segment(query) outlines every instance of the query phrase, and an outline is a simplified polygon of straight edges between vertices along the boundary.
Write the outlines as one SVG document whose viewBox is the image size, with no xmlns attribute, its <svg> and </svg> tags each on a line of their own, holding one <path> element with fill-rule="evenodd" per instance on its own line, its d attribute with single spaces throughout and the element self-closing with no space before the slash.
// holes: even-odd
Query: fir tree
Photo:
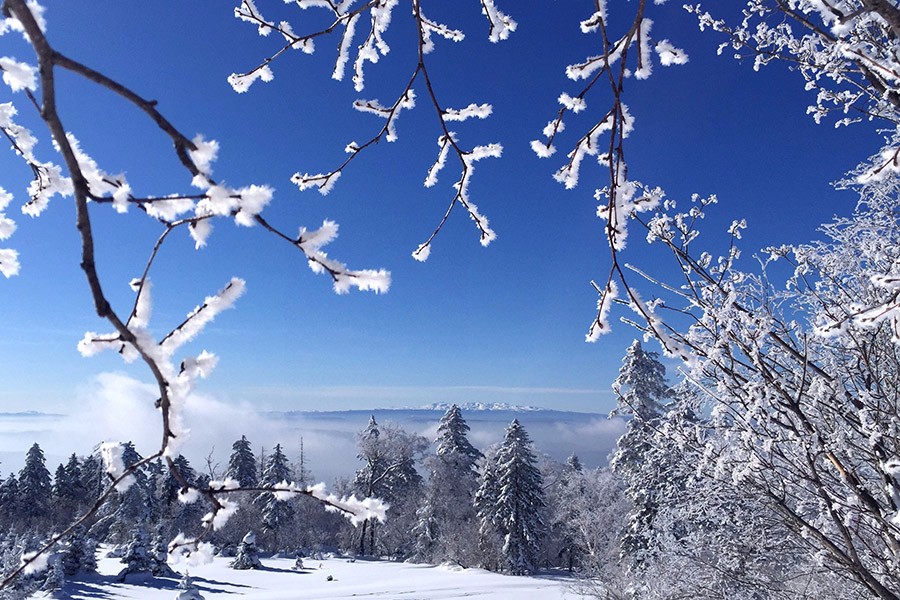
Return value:
<svg viewBox="0 0 900 600">
<path fill-rule="evenodd" d="M 97 569 L 96 554 L 96 546 L 92 540 L 88 538 L 86 530 L 83 526 L 79 526 L 76 530 L 72 537 L 66 544 L 60 558 L 65 575 L 70 577 L 82 573 L 96 573 Z"/>
<path fill-rule="evenodd" d="M 258 482 L 256 460 L 250 443 L 244 435 L 240 440 L 235 441 L 232 446 L 232 450 L 225 476 L 237 480 L 241 487 L 249 488 L 256 487 Z"/>
<path fill-rule="evenodd" d="M 622 552 L 633 565 L 643 560 L 642 555 L 648 546 L 649 529 L 658 505 L 657 492 L 642 474 L 642 467 L 654 446 L 653 440 L 666 404 L 673 393 L 666 380 L 665 366 L 658 360 L 658 353 L 644 351 L 639 341 L 635 340 L 627 351 L 613 388 L 618 397 L 618 405 L 609 416 L 630 416 L 626 431 L 618 441 L 616 449 L 610 461 L 611 468 L 622 480 L 625 486 L 625 494 L 633 506 L 622 542 Z"/>
<path fill-rule="evenodd" d="M 133 529 L 131 538 L 120 561 L 128 565 L 118 573 L 118 580 L 124 582 L 129 575 L 139 575 L 151 576 L 154 566 L 154 562 L 151 556 L 146 529 L 143 526 Z"/>
<path fill-rule="evenodd" d="M 18 481 L 18 486 L 20 506 L 19 518 L 28 526 L 36 526 L 50 515 L 51 483 L 51 476 L 45 465 L 45 456 L 39 445 L 35 443 L 31 447 L 26 455 L 25 464 L 19 474 Z"/>
<path fill-rule="evenodd" d="M 176 600 L 204 600 L 204 598 L 188 573 L 186 571 L 176 587 L 182 591 L 176 596 Z"/>
<path fill-rule="evenodd" d="M 478 521 L 478 543 L 482 566 L 491 570 L 499 570 L 499 560 L 501 544 L 497 508 L 497 502 L 499 495 L 499 482 L 495 448 L 489 450 L 482 463 L 478 489 L 475 494 L 473 503 Z"/>
<path fill-rule="evenodd" d="M 236 557 L 230 564 L 231 568 L 239 570 L 258 569 L 262 567 L 258 554 L 258 550 L 256 544 L 256 535 L 252 532 L 248 532 L 244 537 L 240 543 Z"/>
<path fill-rule="evenodd" d="M 533 573 L 537 568 L 537 562 L 545 529 L 544 516 L 545 507 L 542 476 L 536 465 L 536 461 L 527 432 L 515 419 L 507 429 L 505 439 L 497 454 L 497 490 L 495 522 L 503 539 L 502 554 L 505 570 L 517 575 Z"/>
<path fill-rule="evenodd" d="M 286 528 L 292 523 L 295 513 L 293 505 L 287 500 L 280 500 L 273 493 L 265 492 L 258 496 L 255 502 L 261 508 L 263 519 L 263 528 L 265 532 L 272 534 L 275 551 L 280 550 L 278 538 L 278 533 Z M 291 482 L 293 477 L 289 462 L 280 445 L 277 444 L 268 460 L 261 485 L 265 487 L 273 487 L 286 482 Z"/>
<path fill-rule="evenodd" d="M 458 406 L 454 404 L 442 417 L 438 430 L 436 454 L 426 460 L 430 475 L 424 502 L 417 512 L 416 537 L 416 557 L 427 562 L 441 562 L 449 560 L 468 565 L 473 559 L 471 542 L 477 531 L 476 515 L 473 502 L 477 484 L 476 461 L 483 457 L 482 453 L 472 446 L 467 437 L 469 429 Z"/>
<path fill-rule="evenodd" d="M 16 522 L 21 506 L 18 480 L 14 474 L 12 472 L 0 485 L 0 525 L 4 529 L 10 529 Z"/>
</svg>

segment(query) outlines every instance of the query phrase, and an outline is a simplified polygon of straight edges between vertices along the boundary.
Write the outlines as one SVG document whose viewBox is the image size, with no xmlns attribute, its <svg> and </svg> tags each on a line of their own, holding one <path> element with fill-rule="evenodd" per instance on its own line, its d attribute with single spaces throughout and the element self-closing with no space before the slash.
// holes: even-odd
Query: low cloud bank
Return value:
<svg viewBox="0 0 900 600">
<path fill-rule="evenodd" d="M 409 409 L 388 409 L 323 412 L 260 413 L 250 404 L 225 403 L 209 395 L 193 394 L 184 408 L 184 422 L 190 431 L 181 451 L 198 471 L 205 472 L 211 467 L 221 473 L 226 467 L 232 443 L 244 434 L 251 441 L 257 458 L 262 450 L 268 454 L 278 442 L 292 460 L 299 460 L 301 438 L 306 465 L 318 479 L 330 483 L 337 477 L 351 477 L 359 465 L 356 455 L 356 433 L 366 426 L 370 413 L 380 422 L 392 422 L 431 439 L 435 437 L 441 412 Z M 0 415 L 0 473 L 16 472 L 21 468 L 26 450 L 36 441 L 43 449 L 51 472 L 72 453 L 85 456 L 102 441 L 132 441 L 143 456 L 159 449 L 162 434 L 159 412 L 154 406 L 157 388 L 121 373 L 102 373 L 77 391 L 68 415 L 44 415 L 40 414 Z M 624 421 L 593 414 L 552 411 L 468 411 L 463 413 L 471 428 L 470 439 L 475 446 L 483 449 L 502 441 L 505 428 L 513 418 L 518 418 L 531 436 L 538 452 L 560 461 L 575 452 L 587 466 L 603 465 L 624 429 Z"/>
</svg>

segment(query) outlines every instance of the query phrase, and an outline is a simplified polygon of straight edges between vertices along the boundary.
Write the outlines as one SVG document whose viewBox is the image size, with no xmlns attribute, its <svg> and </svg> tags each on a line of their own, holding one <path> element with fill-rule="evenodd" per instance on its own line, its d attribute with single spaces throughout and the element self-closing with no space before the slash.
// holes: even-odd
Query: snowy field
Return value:
<svg viewBox="0 0 900 600">
<path fill-rule="evenodd" d="M 304 600 L 345 599 L 446 600 L 464 598 L 480 600 L 575 600 L 584 597 L 571 589 L 572 580 L 562 575 L 548 575 L 533 577 L 506 576 L 478 569 L 360 560 L 352 562 L 344 558 L 306 559 L 303 570 L 294 570 L 294 560 L 277 558 L 263 559 L 264 570 L 238 571 L 228 568 L 229 559 L 217 557 L 212 564 L 191 568 L 190 575 L 206 600 Z M 178 596 L 177 580 L 166 579 L 132 580 L 121 584 L 115 576 L 123 566 L 117 559 L 102 558 L 99 562 L 99 576 L 66 583 L 66 598 L 89 600 L 104 599 L 172 600 Z"/>
</svg>

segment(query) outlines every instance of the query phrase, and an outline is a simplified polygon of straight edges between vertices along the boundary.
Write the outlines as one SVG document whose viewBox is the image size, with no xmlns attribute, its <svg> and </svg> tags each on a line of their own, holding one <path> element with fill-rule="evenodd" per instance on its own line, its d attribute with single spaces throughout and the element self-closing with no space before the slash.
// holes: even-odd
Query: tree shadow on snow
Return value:
<svg viewBox="0 0 900 600">
<path fill-rule="evenodd" d="M 65 597 L 77 596 L 88 598 L 107 599 L 120 598 L 117 589 L 127 585 L 145 587 L 164 590 L 177 590 L 178 581 L 174 579 L 163 578 L 134 576 L 126 578 L 124 583 L 117 576 L 95 575 L 81 579 L 66 581 L 64 588 Z"/>
</svg>

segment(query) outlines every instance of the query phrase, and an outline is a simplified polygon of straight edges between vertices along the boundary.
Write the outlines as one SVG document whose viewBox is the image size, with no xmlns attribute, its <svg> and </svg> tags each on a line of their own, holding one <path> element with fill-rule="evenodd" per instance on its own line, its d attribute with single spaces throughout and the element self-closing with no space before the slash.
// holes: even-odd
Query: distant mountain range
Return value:
<svg viewBox="0 0 900 600">
<path fill-rule="evenodd" d="M 469 402 L 456 404 L 462 411 L 498 411 L 525 412 L 549 410 L 541 407 L 515 405 L 507 403 L 494 403 Z M 444 411 L 445 412 L 451 408 L 452 403 L 435 403 L 419 407 L 420 410 Z"/>
<path fill-rule="evenodd" d="M 45 413 L 37 411 L 22 411 L 20 412 L 0 412 L 0 418 L 58 418 L 63 417 L 66 415 L 53 413 Z"/>
</svg>

